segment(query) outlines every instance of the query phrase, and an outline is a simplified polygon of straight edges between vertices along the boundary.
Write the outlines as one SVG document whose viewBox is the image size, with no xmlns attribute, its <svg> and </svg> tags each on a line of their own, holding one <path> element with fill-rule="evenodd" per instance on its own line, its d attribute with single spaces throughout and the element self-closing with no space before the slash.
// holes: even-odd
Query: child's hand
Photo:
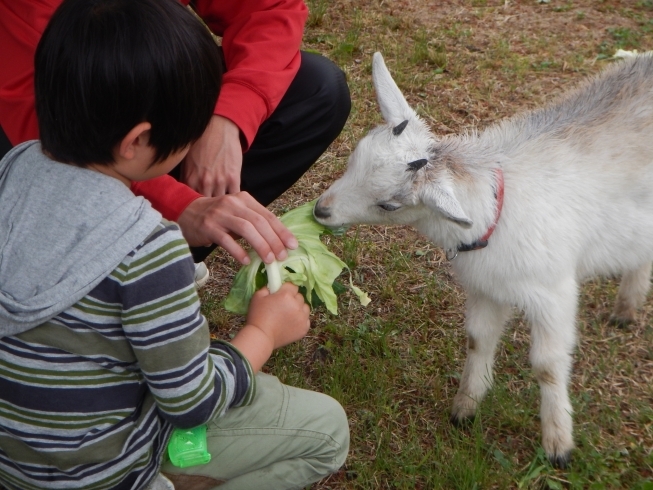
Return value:
<svg viewBox="0 0 653 490">
<path fill-rule="evenodd" d="M 274 349 L 287 345 L 304 337 L 308 332 L 310 325 L 309 315 L 310 309 L 296 286 L 289 282 L 284 284 L 276 293 L 272 294 L 264 287 L 255 293 L 251 301 L 246 323 L 257 327 L 264 331 L 272 340 Z"/>
<path fill-rule="evenodd" d="M 265 287 L 255 293 L 251 301 L 245 327 L 235 336 L 231 342 L 249 361 L 254 372 L 258 372 L 271 355 L 273 350 L 303 338 L 308 332 L 310 325 L 309 315 L 310 309 L 299 292 L 297 287 L 291 283 L 285 283 L 276 293 L 270 294 L 269 290 Z"/>
</svg>

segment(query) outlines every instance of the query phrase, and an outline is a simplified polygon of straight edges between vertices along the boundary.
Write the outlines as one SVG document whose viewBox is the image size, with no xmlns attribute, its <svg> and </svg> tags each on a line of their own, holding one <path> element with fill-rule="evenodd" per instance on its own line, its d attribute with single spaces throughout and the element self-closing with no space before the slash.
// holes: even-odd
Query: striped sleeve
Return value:
<svg viewBox="0 0 653 490">
<path fill-rule="evenodd" d="M 158 229 L 115 273 L 120 284 L 123 309 L 122 314 L 123 329 L 162 416 L 174 426 L 185 428 L 200 425 L 215 417 L 221 416 L 228 408 L 250 403 L 254 390 L 254 376 L 248 361 L 233 347 L 225 343 L 214 343 L 211 347 L 208 325 L 200 310 L 200 305 L 194 282 L 194 265 L 187 245 L 176 225 L 169 224 Z"/>
</svg>

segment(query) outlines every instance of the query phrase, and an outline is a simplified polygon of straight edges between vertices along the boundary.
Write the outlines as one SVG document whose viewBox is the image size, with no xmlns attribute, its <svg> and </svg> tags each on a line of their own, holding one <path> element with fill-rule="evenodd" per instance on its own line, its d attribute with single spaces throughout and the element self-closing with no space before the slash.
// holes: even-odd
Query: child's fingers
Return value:
<svg viewBox="0 0 653 490">
<path fill-rule="evenodd" d="M 306 317 L 306 331 L 307 333 L 310 328 L 311 323 L 310 318 L 310 309 L 309 305 L 304 302 L 303 301 L 303 297 L 301 298 L 303 303 L 302 312 L 305 317 Z"/>
<path fill-rule="evenodd" d="M 285 282 L 278 291 L 287 291 L 290 293 L 295 292 L 293 293 L 298 293 L 299 290 L 297 286 L 290 282 Z"/>
<path fill-rule="evenodd" d="M 260 298 L 267 296 L 271 294 L 268 288 L 266 287 L 262 287 L 262 288 L 255 292 L 254 295 L 254 296 L 258 297 L 262 297 Z"/>
</svg>

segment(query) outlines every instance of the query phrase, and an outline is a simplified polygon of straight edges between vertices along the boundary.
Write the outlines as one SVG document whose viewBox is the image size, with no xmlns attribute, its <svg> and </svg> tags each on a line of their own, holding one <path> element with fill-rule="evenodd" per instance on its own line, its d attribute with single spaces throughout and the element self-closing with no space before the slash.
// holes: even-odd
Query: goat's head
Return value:
<svg viewBox="0 0 653 490">
<path fill-rule="evenodd" d="M 444 164 L 433 165 L 435 140 L 425 124 L 408 104 L 386 67 L 381 54 L 377 52 L 373 58 L 372 74 L 378 102 L 386 123 L 370 131 L 359 143 L 349 159 L 347 170 L 319 199 L 314 209 L 314 215 L 319 222 L 329 227 L 338 227 L 361 223 L 372 224 L 414 224 L 436 210 L 439 216 L 467 228 L 471 226 L 471 220 L 466 216 L 453 192 L 450 170 Z"/>
</svg>

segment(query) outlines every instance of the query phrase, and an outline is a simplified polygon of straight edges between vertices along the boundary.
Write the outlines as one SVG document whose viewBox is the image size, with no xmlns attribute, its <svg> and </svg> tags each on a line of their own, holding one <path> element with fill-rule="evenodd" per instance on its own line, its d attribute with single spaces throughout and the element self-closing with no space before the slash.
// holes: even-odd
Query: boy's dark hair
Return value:
<svg viewBox="0 0 653 490">
<path fill-rule="evenodd" d="M 58 161 L 84 166 L 92 164 L 114 164 L 113 150 L 132 128 L 143 121 L 151 124 L 149 144 L 155 149 L 155 162 L 159 162 L 198 139 L 205 129 L 213 113 L 221 83 L 222 65 L 220 51 L 206 27 L 186 8 L 175 0 L 65 0 L 54 14 L 39 43 L 35 57 L 35 84 L 36 106 L 42 148 Z"/>
</svg>

